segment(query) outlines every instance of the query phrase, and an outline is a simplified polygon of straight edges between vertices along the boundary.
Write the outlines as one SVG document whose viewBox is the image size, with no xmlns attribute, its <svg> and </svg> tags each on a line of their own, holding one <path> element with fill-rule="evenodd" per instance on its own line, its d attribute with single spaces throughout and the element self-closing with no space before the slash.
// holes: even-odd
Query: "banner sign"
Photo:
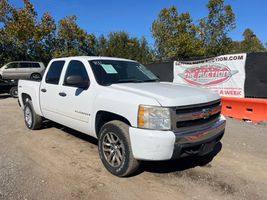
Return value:
<svg viewBox="0 0 267 200">
<path fill-rule="evenodd" d="M 174 61 L 174 78 L 173 82 L 186 84 L 203 87 L 218 92 L 222 96 L 237 97 L 241 98 L 244 97 L 245 70 L 246 54 L 233 54 L 231 55 L 224 55 L 216 57 L 203 60 L 185 61 Z"/>
</svg>

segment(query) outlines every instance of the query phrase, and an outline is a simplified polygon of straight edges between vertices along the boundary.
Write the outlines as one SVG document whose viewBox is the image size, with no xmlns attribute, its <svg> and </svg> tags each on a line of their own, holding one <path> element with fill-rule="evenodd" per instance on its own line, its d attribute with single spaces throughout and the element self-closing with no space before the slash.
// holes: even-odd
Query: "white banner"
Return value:
<svg viewBox="0 0 267 200">
<path fill-rule="evenodd" d="M 233 54 L 231 55 L 224 55 L 216 57 L 203 60 L 187 61 L 174 61 L 174 82 L 179 83 L 184 83 L 196 86 L 207 88 L 217 92 L 222 96 L 237 97 L 244 97 L 245 68 L 246 54 Z"/>
</svg>

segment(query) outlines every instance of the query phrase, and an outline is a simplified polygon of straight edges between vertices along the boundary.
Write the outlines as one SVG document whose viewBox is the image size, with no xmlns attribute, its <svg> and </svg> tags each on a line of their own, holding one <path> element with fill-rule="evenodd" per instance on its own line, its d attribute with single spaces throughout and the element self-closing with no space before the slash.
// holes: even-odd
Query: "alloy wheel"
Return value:
<svg viewBox="0 0 267 200">
<path fill-rule="evenodd" d="M 122 141 L 116 134 L 112 132 L 108 132 L 103 138 L 102 147 L 105 159 L 112 167 L 116 167 L 120 166 L 124 158 L 124 146 Z"/>
<path fill-rule="evenodd" d="M 25 111 L 25 120 L 29 128 L 30 127 L 32 126 L 32 113 L 29 107 L 26 107 L 24 113 Z"/>
</svg>

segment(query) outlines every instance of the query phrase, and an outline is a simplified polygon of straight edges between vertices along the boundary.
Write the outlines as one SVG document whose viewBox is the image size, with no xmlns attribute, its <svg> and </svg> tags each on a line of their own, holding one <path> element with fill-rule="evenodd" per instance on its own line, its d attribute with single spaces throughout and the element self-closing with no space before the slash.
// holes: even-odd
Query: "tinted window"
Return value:
<svg viewBox="0 0 267 200">
<path fill-rule="evenodd" d="M 40 67 L 39 63 L 31 63 L 31 67 L 34 68 L 40 68 Z"/>
<path fill-rule="evenodd" d="M 54 61 L 51 65 L 45 79 L 46 83 L 54 84 L 58 84 L 59 82 L 60 77 L 65 61 Z"/>
<path fill-rule="evenodd" d="M 69 85 L 66 82 L 66 78 L 69 76 L 77 75 L 82 77 L 84 81 L 88 81 L 89 79 L 86 69 L 83 63 L 82 62 L 73 60 L 74 61 L 70 61 L 70 62 L 67 69 L 65 77 L 64 85 Z"/>
<path fill-rule="evenodd" d="M 89 61 L 96 79 L 99 84 L 102 85 L 106 85 L 123 83 L 136 82 L 134 83 L 143 82 L 151 82 L 158 81 L 158 78 L 150 71 L 145 67 L 139 63 L 131 61 L 108 60 L 107 60 L 91 60 L 93 61 Z"/>
<path fill-rule="evenodd" d="M 17 68 L 18 64 L 19 63 L 11 63 L 7 65 L 7 69 Z"/>
<path fill-rule="evenodd" d="M 30 68 L 31 67 L 31 63 L 20 63 L 19 66 L 19 68 Z"/>
</svg>

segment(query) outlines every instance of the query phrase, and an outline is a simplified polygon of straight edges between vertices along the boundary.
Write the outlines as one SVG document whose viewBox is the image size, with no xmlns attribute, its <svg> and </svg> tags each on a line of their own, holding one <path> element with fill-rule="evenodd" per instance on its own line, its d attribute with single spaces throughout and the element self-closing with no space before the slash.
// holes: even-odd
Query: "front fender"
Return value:
<svg viewBox="0 0 267 200">
<path fill-rule="evenodd" d="M 113 113 L 121 116 L 127 119 L 130 123 L 132 127 L 137 127 L 137 118 L 139 105 L 141 104 L 145 105 L 160 106 L 160 105 L 155 99 L 143 96 L 129 92 L 119 90 L 112 88 L 105 88 L 96 96 L 92 115 L 93 123 L 92 121 L 93 128 L 95 125 L 95 121 L 97 112 L 100 111 L 105 111 Z"/>
</svg>

